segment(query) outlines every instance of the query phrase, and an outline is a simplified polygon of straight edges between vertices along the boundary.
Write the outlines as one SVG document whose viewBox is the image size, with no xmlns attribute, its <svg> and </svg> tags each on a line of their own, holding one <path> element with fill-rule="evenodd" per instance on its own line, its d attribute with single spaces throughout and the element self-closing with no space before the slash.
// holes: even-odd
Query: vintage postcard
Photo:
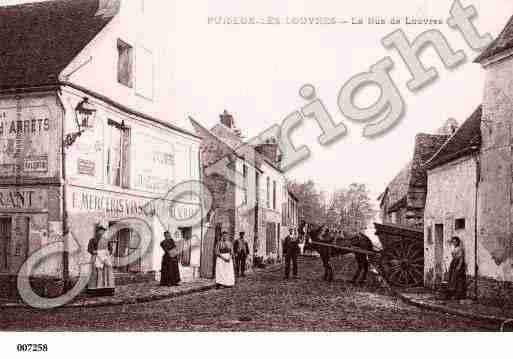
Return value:
<svg viewBox="0 0 513 359">
<path fill-rule="evenodd" d="M 273 1 L 179 0 L 5 0 L 0 2 L 0 328 L 3 336 L 0 352 L 13 357 L 27 352 L 56 355 L 63 349 L 54 342 L 68 332 L 89 335 L 70 343 L 94 342 L 98 332 L 118 333 L 112 341 L 104 339 L 86 350 L 89 357 L 121 345 L 130 357 L 129 334 L 149 332 L 169 335 L 178 332 L 292 332 L 314 337 L 317 332 L 504 332 L 513 330 L 513 2 L 506 0 Z"/>
</svg>

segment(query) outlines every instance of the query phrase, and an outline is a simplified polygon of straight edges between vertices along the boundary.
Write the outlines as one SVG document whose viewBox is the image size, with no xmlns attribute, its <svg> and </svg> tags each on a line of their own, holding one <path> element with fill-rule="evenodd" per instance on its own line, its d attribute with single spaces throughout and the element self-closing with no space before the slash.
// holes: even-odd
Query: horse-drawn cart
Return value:
<svg viewBox="0 0 513 359">
<path fill-rule="evenodd" d="M 375 223 L 376 234 L 379 238 L 383 248 L 381 252 L 379 263 L 382 274 L 391 285 L 402 287 L 414 287 L 423 284 L 424 258 L 424 253 L 423 230 L 392 224 L 385 224 Z"/>
<path fill-rule="evenodd" d="M 379 238 L 383 248 L 377 250 L 372 244 L 365 245 L 371 241 L 363 233 L 349 239 L 337 238 L 328 242 L 318 240 L 318 233 L 313 235 L 314 240 L 311 243 L 319 248 L 331 248 L 340 254 L 349 253 L 355 253 L 359 266 L 358 272 L 360 272 L 360 266 L 368 261 L 364 266 L 371 265 L 390 285 L 400 287 L 415 287 L 421 285 L 423 281 L 424 255 L 423 236 L 423 231 L 414 228 L 391 224 L 385 224 L 375 223 L 376 234 Z"/>
</svg>

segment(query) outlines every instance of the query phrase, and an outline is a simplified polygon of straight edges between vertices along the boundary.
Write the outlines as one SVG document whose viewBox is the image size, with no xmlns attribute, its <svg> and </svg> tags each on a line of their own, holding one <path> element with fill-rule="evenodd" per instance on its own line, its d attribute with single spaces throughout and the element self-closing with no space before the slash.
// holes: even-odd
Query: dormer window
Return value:
<svg viewBox="0 0 513 359">
<path fill-rule="evenodd" d="M 118 53 L 118 82 L 121 84 L 131 88 L 133 87 L 133 53 L 133 48 L 129 45 L 121 40 L 118 39 L 117 45 Z"/>
</svg>

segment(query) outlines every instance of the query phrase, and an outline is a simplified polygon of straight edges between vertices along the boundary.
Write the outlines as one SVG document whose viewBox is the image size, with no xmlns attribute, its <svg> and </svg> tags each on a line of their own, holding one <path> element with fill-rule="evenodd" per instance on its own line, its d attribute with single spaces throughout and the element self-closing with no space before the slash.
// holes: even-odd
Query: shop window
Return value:
<svg viewBox="0 0 513 359">
<path fill-rule="evenodd" d="M 455 220 L 455 230 L 461 230 L 465 229 L 466 224 L 465 222 L 465 218 L 460 218 Z"/>
<path fill-rule="evenodd" d="M 133 87 L 133 48 L 129 45 L 121 40 L 118 40 L 117 44 L 118 54 L 118 82 L 121 84 L 131 88 Z"/>
<path fill-rule="evenodd" d="M 130 142 L 130 129 L 126 127 L 122 122 L 121 124 L 109 119 L 108 122 L 108 126 L 109 146 L 107 149 L 106 172 L 107 178 L 107 183 L 111 185 L 125 188 L 129 188 L 129 164 Z"/>
<path fill-rule="evenodd" d="M 11 218 L 0 218 L 0 271 L 7 271 L 9 268 L 9 249 L 11 244 L 12 228 L 12 223 Z"/>
</svg>

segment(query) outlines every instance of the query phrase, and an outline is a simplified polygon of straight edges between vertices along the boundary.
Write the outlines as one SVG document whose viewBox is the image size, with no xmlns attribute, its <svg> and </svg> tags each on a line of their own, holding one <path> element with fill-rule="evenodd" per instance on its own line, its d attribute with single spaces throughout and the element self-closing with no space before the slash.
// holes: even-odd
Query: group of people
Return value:
<svg viewBox="0 0 513 359">
<path fill-rule="evenodd" d="M 245 238 L 245 232 L 240 232 L 238 238 L 232 243 L 228 238 L 228 232 L 224 231 L 219 242 L 217 244 L 215 251 L 216 258 L 215 275 L 216 284 L 220 287 L 231 287 L 235 285 L 235 277 L 245 277 L 246 263 L 249 253 L 249 245 Z"/>
<path fill-rule="evenodd" d="M 88 293 L 95 296 L 103 296 L 114 295 L 115 289 L 112 253 L 112 246 L 104 237 L 106 230 L 103 226 L 96 226 L 94 237 L 89 241 L 87 250 L 91 256 L 91 273 L 87 289 Z M 228 238 L 228 232 L 224 231 L 215 249 L 216 262 L 215 267 L 215 280 L 217 285 L 221 287 L 231 287 L 235 285 L 235 277 L 245 277 L 246 263 L 250 251 L 244 232 L 240 232 L 238 237 L 233 243 Z M 448 273 L 448 281 L 447 298 L 452 299 L 461 299 L 466 297 L 466 270 L 465 255 L 460 238 L 452 237 L 451 241 L 452 249 L 451 253 L 452 257 Z M 159 244 L 164 251 L 162 260 L 160 285 L 165 286 L 177 286 L 180 282 L 179 259 L 179 250 L 169 231 L 164 231 L 164 240 Z M 304 236 L 301 231 L 290 228 L 289 233 L 285 238 L 283 244 L 283 254 L 285 265 L 285 279 L 289 279 L 291 267 L 294 279 L 298 277 L 298 268 L 297 259 L 301 251 L 299 246 L 304 245 Z"/>
</svg>

